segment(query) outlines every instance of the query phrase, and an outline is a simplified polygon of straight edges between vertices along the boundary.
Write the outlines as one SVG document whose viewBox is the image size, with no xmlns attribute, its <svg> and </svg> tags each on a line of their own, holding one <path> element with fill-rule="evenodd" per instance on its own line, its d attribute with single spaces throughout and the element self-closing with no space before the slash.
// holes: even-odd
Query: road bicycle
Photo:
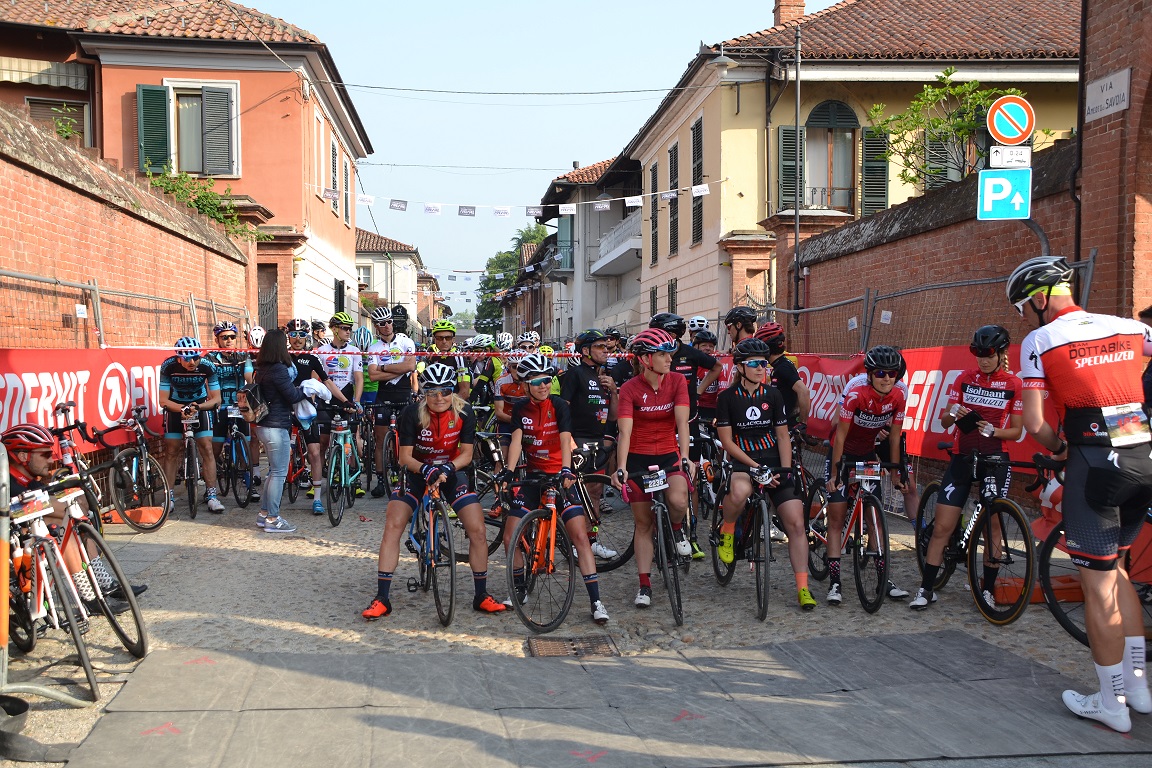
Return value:
<svg viewBox="0 0 1152 768">
<path fill-rule="evenodd" d="M 408 586 L 409 591 L 432 591 L 439 621 L 445 627 L 449 626 L 453 618 L 456 598 L 455 565 L 456 559 L 448 506 L 441 497 L 438 482 L 427 485 L 418 508 L 412 514 L 405 542 L 406 549 L 417 556 L 419 580 L 409 579 Z"/>
<path fill-rule="evenodd" d="M 389 423 L 383 438 L 382 457 L 382 465 L 374 469 L 385 487 L 385 498 L 390 498 L 391 494 L 399 490 L 403 473 L 403 469 L 399 459 L 399 449 L 398 420 L 400 414 L 406 405 L 401 403 L 374 403 L 370 409 L 390 408 Z M 375 462 L 375 427 L 373 427 L 372 450 L 365 448 L 366 454 L 371 457 L 371 461 Z M 368 481 L 371 485 L 371 474 Z"/>
<path fill-rule="evenodd" d="M 491 432 L 477 432 L 474 445 L 473 462 L 465 471 L 471 476 L 473 486 L 479 502 L 484 510 L 485 535 L 488 555 L 493 555 L 502 545 L 505 526 L 510 505 L 510 498 L 501 492 L 493 478 L 504 468 L 503 455 L 498 434 Z M 461 552 L 456 554 L 458 562 L 468 562 L 468 552 Z M 458 528 L 463 529 L 463 523 L 457 519 L 452 522 Z"/>
<path fill-rule="evenodd" d="M 1035 577 L 1033 536 L 1028 519 L 1017 503 L 1001 496 L 1007 489 L 998 486 L 994 470 L 1000 466 L 1035 468 L 1033 463 L 1012 462 L 1006 458 L 973 451 L 968 457 L 971 468 L 971 481 L 978 489 L 971 515 L 966 520 L 962 514 L 944 550 L 944 558 L 933 589 L 941 589 L 950 579 L 958 562 L 966 563 L 969 585 L 978 610 L 993 625 L 1011 624 L 1024 613 L 1031 599 Z M 921 497 L 915 524 L 917 561 L 922 577 L 926 565 L 925 556 L 934 529 L 935 511 L 940 482 L 935 480 L 926 486 Z M 997 573 L 995 585 L 988 591 L 982 583 L 984 569 L 993 568 Z M 939 449 L 953 455 L 953 442 L 943 441 L 938 444 Z"/>
<path fill-rule="evenodd" d="M 335 413 L 331 423 L 331 442 L 325 458 L 325 491 L 327 514 L 333 528 L 340 524 L 346 507 L 351 508 L 355 501 L 355 493 L 362 470 L 362 464 L 348 420 L 340 413 Z"/>
<path fill-rule="evenodd" d="M 755 577 L 757 618 L 762 621 L 766 619 L 770 593 L 770 565 L 773 560 L 771 534 L 772 516 L 769 512 L 768 486 L 776 476 L 780 483 L 792 482 L 793 468 L 760 467 L 749 474 L 753 484 L 753 490 L 736 522 L 735 541 L 735 556 L 732 563 L 724 563 L 719 557 L 720 529 L 723 519 L 720 514 L 713 517 L 709 536 L 712 547 L 712 565 L 718 583 L 722 586 L 727 586 L 733 577 L 737 561 L 746 559 L 752 567 Z M 724 460 L 726 477 L 730 477 L 730 463 Z"/>
<path fill-rule="evenodd" d="M 683 607 L 680 580 L 681 573 L 687 575 L 691 562 L 691 555 L 680 555 L 675 544 L 683 537 L 683 531 L 678 534 L 673 528 L 664 493 L 669 486 L 667 471 L 676 469 L 676 464 L 662 468 L 655 466 L 628 474 L 628 479 L 636 481 L 642 491 L 650 495 L 655 525 L 654 540 L 654 551 L 656 564 L 662 575 L 664 585 L 668 595 L 675 624 L 680 627 L 683 623 Z"/>
<path fill-rule="evenodd" d="M 297 424 L 293 422 L 290 432 L 290 441 L 291 449 L 288 470 L 284 484 L 284 492 L 288 497 L 290 503 L 294 503 L 298 497 L 301 484 L 311 481 L 308 447 L 304 433 Z"/>
<path fill-rule="evenodd" d="M 559 514 L 559 502 L 565 492 L 557 475 L 531 471 L 521 483 L 540 487 L 541 507 L 525 514 L 518 522 L 511 538 L 508 573 L 508 590 L 514 610 L 527 628 L 538 633 L 552 632 L 562 624 L 571 607 L 579 571 L 576 553 Z M 523 569 L 522 583 L 518 584 L 516 571 Z"/>
<path fill-rule="evenodd" d="M 201 422 L 198 411 L 194 411 L 190 406 L 184 406 L 181 410 L 182 438 L 183 458 L 177 480 L 178 484 L 182 480 L 185 487 L 190 519 L 195 519 L 197 512 L 197 487 L 201 477 L 201 462 L 195 433 Z"/>
<path fill-rule="evenodd" d="M 244 422 L 240 409 L 235 406 L 221 406 L 219 417 L 227 419 L 228 425 L 228 432 L 216 459 L 217 482 L 221 495 L 227 495 L 230 489 L 238 505 L 242 508 L 247 508 L 252 496 L 253 482 L 253 473 L 249 453 L 249 438 L 240 431 L 239 425 Z"/>
<path fill-rule="evenodd" d="M 702 422 L 698 425 L 700 434 L 692 436 L 693 441 L 699 439 L 701 443 L 700 460 L 697 465 L 695 485 L 699 490 L 699 518 L 705 520 L 711 520 L 719 513 L 722 497 L 723 483 L 719 477 L 721 464 L 723 460 L 723 449 L 713 425 Z"/>
<path fill-rule="evenodd" d="M 591 446 L 573 453 L 573 468 L 576 475 L 576 482 L 568 492 L 575 494 L 585 512 L 590 541 L 601 544 L 600 548 L 593 546 L 598 573 L 606 573 L 615 570 L 634 557 L 635 522 L 629 506 L 622 503 L 622 498 L 613 487 L 609 476 L 601 473 L 607 463 L 610 451 L 598 446 Z M 604 438 L 612 443 L 612 438 Z"/>
</svg>

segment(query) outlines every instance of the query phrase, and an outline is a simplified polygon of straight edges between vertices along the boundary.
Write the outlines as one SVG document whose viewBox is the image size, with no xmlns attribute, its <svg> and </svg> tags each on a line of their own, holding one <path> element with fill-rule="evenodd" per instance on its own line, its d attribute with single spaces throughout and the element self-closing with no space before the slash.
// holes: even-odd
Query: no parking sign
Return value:
<svg viewBox="0 0 1152 768">
<path fill-rule="evenodd" d="M 1002 145 L 1017 145 L 1026 142 L 1034 131 L 1036 123 L 1035 113 L 1029 102 L 1022 97 L 1014 95 L 1006 95 L 997 99 L 989 109 L 986 121 L 988 131 L 993 140 Z"/>
</svg>

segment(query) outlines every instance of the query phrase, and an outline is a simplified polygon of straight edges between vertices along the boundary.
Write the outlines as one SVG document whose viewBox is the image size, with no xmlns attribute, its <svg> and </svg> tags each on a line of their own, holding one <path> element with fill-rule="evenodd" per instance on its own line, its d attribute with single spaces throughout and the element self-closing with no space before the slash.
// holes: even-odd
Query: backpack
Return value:
<svg viewBox="0 0 1152 768">
<path fill-rule="evenodd" d="M 237 394 L 237 405 L 245 421 L 249 423 L 257 423 L 267 416 L 269 409 L 268 403 L 261 391 L 259 383 L 255 381 L 238 389 Z"/>
</svg>

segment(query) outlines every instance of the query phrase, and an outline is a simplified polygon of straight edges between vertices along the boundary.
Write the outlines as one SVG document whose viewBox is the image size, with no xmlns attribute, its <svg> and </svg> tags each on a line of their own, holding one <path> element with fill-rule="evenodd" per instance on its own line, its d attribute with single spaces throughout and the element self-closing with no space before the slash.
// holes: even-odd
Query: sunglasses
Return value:
<svg viewBox="0 0 1152 768">
<path fill-rule="evenodd" d="M 969 345 L 970 353 L 979 358 L 986 358 L 995 356 L 999 353 L 994 348 L 981 347 L 974 345 Z"/>
<path fill-rule="evenodd" d="M 1024 317 L 1024 307 L 1031 301 L 1031 296 L 1028 296 L 1020 301 L 1013 304 L 1013 305 L 1020 316 Z"/>
<path fill-rule="evenodd" d="M 531 386 L 540 386 L 552 383 L 553 377 L 549 376 L 542 376 L 537 378 L 529 379 L 527 383 Z"/>
<path fill-rule="evenodd" d="M 899 374 L 899 371 L 893 370 L 871 370 L 871 375 L 878 378 L 898 378 Z"/>
<path fill-rule="evenodd" d="M 436 341 L 450 341 L 454 339 L 454 335 L 434 335 L 433 338 Z"/>
<path fill-rule="evenodd" d="M 606 351 L 611 347 L 607 344 L 591 344 L 591 349 L 602 351 Z"/>
<path fill-rule="evenodd" d="M 677 342 L 667 342 L 656 346 L 651 350 L 654 352 L 661 352 L 672 353 L 676 351 L 677 347 Z"/>
<path fill-rule="evenodd" d="M 336 325 L 332 327 L 338 330 L 349 331 L 353 331 L 354 326 L 350 325 Z"/>
<path fill-rule="evenodd" d="M 373 323 L 378 326 L 392 325 L 394 320 L 385 320 L 383 321 L 377 321 Z"/>
<path fill-rule="evenodd" d="M 36 451 L 31 451 L 30 454 L 32 456 L 36 456 L 47 459 L 52 459 L 54 455 L 53 450 L 38 450 Z"/>
<path fill-rule="evenodd" d="M 290 338 L 306 338 L 309 334 L 306 332 L 297 331 L 295 332 L 290 332 L 286 334 Z"/>
<path fill-rule="evenodd" d="M 536 349 L 535 345 L 528 343 L 523 343 L 525 344 L 518 345 L 518 349 L 526 351 L 532 351 Z"/>
<path fill-rule="evenodd" d="M 758 359 L 756 360 L 747 360 L 743 362 L 743 365 L 747 366 L 747 367 L 756 369 L 761 368 L 766 368 L 768 365 L 768 360 L 763 360 Z"/>
<path fill-rule="evenodd" d="M 450 397 L 454 392 L 454 387 L 438 387 L 434 388 L 426 388 L 421 391 L 426 396 L 437 395 L 443 397 Z"/>
<path fill-rule="evenodd" d="M 233 334 L 231 335 L 223 335 L 216 337 L 220 341 L 231 341 L 236 340 L 237 336 Z"/>
</svg>

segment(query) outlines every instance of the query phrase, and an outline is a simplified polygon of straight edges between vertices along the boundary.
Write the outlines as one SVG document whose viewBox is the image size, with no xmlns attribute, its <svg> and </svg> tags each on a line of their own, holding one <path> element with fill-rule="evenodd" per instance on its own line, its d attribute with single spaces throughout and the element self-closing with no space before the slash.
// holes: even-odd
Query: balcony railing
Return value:
<svg viewBox="0 0 1152 768">
<path fill-rule="evenodd" d="M 626 217 L 600 239 L 598 260 L 617 253 L 623 247 L 627 247 L 630 240 L 641 238 L 641 209 L 637 209 Z"/>
</svg>

